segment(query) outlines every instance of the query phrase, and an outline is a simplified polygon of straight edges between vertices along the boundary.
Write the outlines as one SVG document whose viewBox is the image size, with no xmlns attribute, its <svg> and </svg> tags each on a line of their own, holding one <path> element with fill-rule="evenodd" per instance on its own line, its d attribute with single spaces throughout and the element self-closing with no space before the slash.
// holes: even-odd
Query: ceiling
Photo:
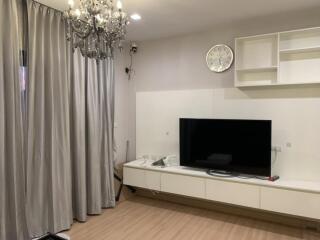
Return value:
<svg viewBox="0 0 320 240">
<path fill-rule="evenodd" d="M 132 22 L 128 28 L 128 39 L 133 40 L 142 40 L 153 39 L 184 34 L 205 30 L 214 25 L 220 25 L 236 21 L 280 13 L 285 13 L 317 7 L 320 7 L 320 0 L 227 0 L 122 0 L 125 11 L 130 14 L 135 13 L 139 13 L 143 19 L 137 22 Z M 62 10 L 67 9 L 67 0 L 36 0 L 42 3 L 57 9 Z"/>
</svg>

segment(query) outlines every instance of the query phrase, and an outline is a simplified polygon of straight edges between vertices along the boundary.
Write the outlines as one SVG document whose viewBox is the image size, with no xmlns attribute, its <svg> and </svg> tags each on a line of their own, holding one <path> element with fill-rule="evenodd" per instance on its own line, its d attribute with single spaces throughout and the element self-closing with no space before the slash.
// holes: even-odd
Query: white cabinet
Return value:
<svg viewBox="0 0 320 240">
<path fill-rule="evenodd" d="M 205 198 L 205 179 L 196 177 L 183 175 L 175 174 L 174 174 L 165 173 L 161 174 L 161 191 L 169 193 L 179 194 L 181 195 L 199 198 Z"/>
<path fill-rule="evenodd" d="M 320 182 L 314 182 L 280 180 L 275 182 L 264 181 L 257 179 L 227 179 L 209 176 L 205 171 L 188 169 L 181 167 L 173 167 L 161 168 L 140 166 L 141 162 L 137 160 L 127 164 L 124 167 L 124 184 L 137 187 L 185 196 L 215 201 L 230 204 L 292 215 L 320 220 Z"/>
<path fill-rule="evenodd" d="M 261 209 L 293 215 L 317 219 L 320 219 L 320 194 L 316 193 L 287 190 L 274 188 L 262 187 L 261 190 Z"/>
<path fill-rule="evenodd" d="M 212 180 L 206 179 L 206 199 L 211 200 L 232 204 L 249 207 L 258 208 L 260 207 L 260 195 L 259 191 L 260 191 L 258 186 L 246 184 L 216 180 Z"/>
</svg>

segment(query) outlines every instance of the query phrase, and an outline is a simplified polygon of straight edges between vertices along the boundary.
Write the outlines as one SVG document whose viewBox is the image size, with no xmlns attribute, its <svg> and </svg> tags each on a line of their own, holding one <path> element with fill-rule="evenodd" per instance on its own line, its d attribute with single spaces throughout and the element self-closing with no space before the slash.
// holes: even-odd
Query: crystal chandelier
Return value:
<svg viewBox="0 0 320 240">
<path fill-rule="evenodd" d="M 119 0 L 116 5 L 114 4 L 113 0 L 80 0 L 80 4 L 79 8 L 74 9 L 74 0 L 68 0 L 69 8 L 65 13 L 65 17 L 67 21 L 67 39 L 71 42 L 73 50 L 79 48 L 83 56 L 96 59 L 104 59 L 112 54 L 113 49 L 118 46 L 121 50 L 121 44 L 125 37 L 126 33 L 126 27 L 129 23 L 128 18 L 126 13 L 122 11 L 122 4 Z"/>
</svg>

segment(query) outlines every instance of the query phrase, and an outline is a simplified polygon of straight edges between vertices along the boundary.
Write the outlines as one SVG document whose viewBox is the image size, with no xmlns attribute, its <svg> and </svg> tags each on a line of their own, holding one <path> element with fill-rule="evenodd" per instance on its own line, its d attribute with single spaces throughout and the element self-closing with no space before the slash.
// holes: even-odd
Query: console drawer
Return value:
<svg viewBox="0 0 320 240">
<path fill-rule="evenodd" d="M 280 189 L 264 187 L 261 187 L 261 209 L 277 212 L 305 217 L 317 219 L 320 219 L 320 194 L 305 192 Z"/>
<path fill-rule="evenodd" d="M 211 200 L 232 204 L 249 207 L 259 208 L 259 186 L 238 183 L 207 179 L 206 182 L 206 199 Z"/>
<path fill-rule="evenodd" d="M 146 170 L 145 172 L 145 176 L 146 188 L 149 189 L 153 190 L 160 191 L 160 173 L 155 171 L 150 171 Z"/>
<path fill-rule="evenodd" d="M 125 167 L 124 166 L 123 173 L 123 181 L 125 185 L 135 186 L 137 187 L 146 188 L 145 173 L 145 171 L 140 169 Z"/>
<path fill-rule="evenodd" d="M 124 184 L 127 185 L 139 187 L 153 190 L 160 191 L 160 172 L 146 170 L 138 169 L 134 168 L 124 167 Z"/>
<path fill-rule="evenodd" d="M 205 180 L 202 178 L 195 177 L 191 176 L 180 175 L 176 174 L 162 173 L 161 176 L 161 191 L 169 193 L 180 194 L 186 196 L 201 198 L 205 198 Z"/>
</svg>

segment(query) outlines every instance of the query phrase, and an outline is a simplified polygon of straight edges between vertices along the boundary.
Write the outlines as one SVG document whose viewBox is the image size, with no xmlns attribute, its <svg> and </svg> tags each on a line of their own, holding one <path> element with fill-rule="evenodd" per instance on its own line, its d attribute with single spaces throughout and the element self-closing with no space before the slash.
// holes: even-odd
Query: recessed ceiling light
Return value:
<svg viewBox="0 0 320 240">
<path fill-rule="evenodd" d="M 139 14 L 135 13 L 136 14 L 133 14 L 129 17 L 132 17 L 130 18 L 136 21 L 141 20 L 141 16 Z"/>
</svg>

